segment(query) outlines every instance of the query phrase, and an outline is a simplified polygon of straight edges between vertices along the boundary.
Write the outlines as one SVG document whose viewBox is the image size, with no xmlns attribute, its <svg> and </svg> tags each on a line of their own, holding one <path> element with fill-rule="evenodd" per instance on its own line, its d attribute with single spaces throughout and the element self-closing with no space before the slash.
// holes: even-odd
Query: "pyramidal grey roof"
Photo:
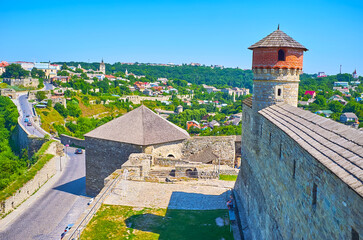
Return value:
<svg viewBox="0 0 363 240">
<path fill-rule="evenodd" d="M 309 50 L 299 43 L 282 31 L 278 29 L 270 34 L 266 37 L 249 47 L 248 49 L 260 48 L 271 47 L 281 47 L 298 48 L 302 49 L 305 51 Z"/>
<path fill-rule="evenodd" d="M 186 139 L 190 137 L 187 131 L 177 126 L 156 114 L 148 108 L 142 105 L 138 108 L 95 129 L 84 136 L 89 137 L 114 141 L 127 143 L 144 146 L 170 142 Z"/>
<path fill-rule="evenodd" d="M 259 111 L 260 114 L 273 123 L 298 143 L 303 148 L 361 196 L 363 197 L 363 132 L 334 121 L 284 103 L 270 106 Z"/>
</svg>

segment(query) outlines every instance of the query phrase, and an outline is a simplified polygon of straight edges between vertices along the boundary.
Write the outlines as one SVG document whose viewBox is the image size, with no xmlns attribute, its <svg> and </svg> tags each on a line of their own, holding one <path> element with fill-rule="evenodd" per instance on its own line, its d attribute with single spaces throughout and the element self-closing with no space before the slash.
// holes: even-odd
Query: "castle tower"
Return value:
<svg viewBox="0 0 363 240">
<path fill-rule="evenodd" d="M 106 73 L 106 69 L 103 59 L 102 60 L 100 64 L 100 69 L 98 70 L 104 74 Z"/>
<path fill-rule="evenodd" d="M 279 28 L 266 37 L 249 47 L 250 50 L 253 50 L 253 59 L 252 68 L 254 75 L 254 94 L 252 102 L 252 107 L 255 112 L 269 106 L 280 102 L 284 102 L 297 107 L 298 99 L 299 76 L 302 72 L 303 64 L 303 52 L 309 50 L 302 45 L 283 32 Z"/>
</svg>

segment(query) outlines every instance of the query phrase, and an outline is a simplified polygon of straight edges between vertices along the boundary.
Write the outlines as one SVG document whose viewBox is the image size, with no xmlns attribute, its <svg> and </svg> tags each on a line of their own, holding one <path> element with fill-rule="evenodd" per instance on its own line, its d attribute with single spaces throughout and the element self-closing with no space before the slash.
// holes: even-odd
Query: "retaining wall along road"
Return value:
<svg viewBox="0 0 363 240">
<path fill-rule="evenodd" d="M 46 163 L 41 170 L 39 170 L 32 180 L 28 181 L 24 186 L 17 190 L 17 192 L 12 196 L 8 198 L 4 201 L 0 202 L 0 216 L 4 215 L 15 209 L 17 207 L 33 194 L 44 184 L 56 173 L 56 157 L 54 157 Z M 49 147 L 47 152 L 53 152 L 54 154 L 57 142 L 53 142 Z"/>
</svg>

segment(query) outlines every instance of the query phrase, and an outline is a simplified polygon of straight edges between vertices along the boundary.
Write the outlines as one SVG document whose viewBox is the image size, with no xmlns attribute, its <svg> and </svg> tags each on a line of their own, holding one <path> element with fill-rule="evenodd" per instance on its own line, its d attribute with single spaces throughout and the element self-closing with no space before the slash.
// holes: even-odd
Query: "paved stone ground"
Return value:
<svg viewBox="0 0 363 240">
<path fill-rule="evenodd" d="M 230 194 L 230 189 L 234 187 L 234 182 L 217 180 L 204 180 L 184 182 L 166 183 L 156 183 L 121 180 L 106 199 L 104 204 L 121 205 L 140 207 L 163 208 L 198 210 L 221 209 L 226 209 L 226 202 Z"/>
</svg>

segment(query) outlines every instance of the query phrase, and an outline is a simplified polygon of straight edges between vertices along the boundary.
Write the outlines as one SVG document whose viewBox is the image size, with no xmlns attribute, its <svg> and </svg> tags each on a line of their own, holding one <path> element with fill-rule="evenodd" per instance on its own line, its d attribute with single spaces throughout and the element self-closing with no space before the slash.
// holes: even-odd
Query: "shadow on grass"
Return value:
<svg viewBox="0 0 363 240">
<path fill-rule="evenodd" d="M 199 194 L 195 193 L 173 192 L 165 216 L 160 216 L 152 214 L 144 214 L 134 215 L 126 219 L 125 223 L 127 227 L 143 231 L 155 233 L 159 234 L 159 240 L 174 239 L 186 240 L 193 239 L 205 239 L 215 240 L 226 239 L 224 240 L 233 239 L 233 234 L 231 233 L 228 218 L 228 209 L 201 210 L 202 206 L 204 200 L 218 200 L 214 198 L 218 198 L 221 199 L 221 196 Z M 183 209 L 174 209 L 176 206 Z M 198 210 L 188 210 L 190 209 L 200 209 Z M 183 206 L 182 202 L 187 204 Z"/>
</svg>

